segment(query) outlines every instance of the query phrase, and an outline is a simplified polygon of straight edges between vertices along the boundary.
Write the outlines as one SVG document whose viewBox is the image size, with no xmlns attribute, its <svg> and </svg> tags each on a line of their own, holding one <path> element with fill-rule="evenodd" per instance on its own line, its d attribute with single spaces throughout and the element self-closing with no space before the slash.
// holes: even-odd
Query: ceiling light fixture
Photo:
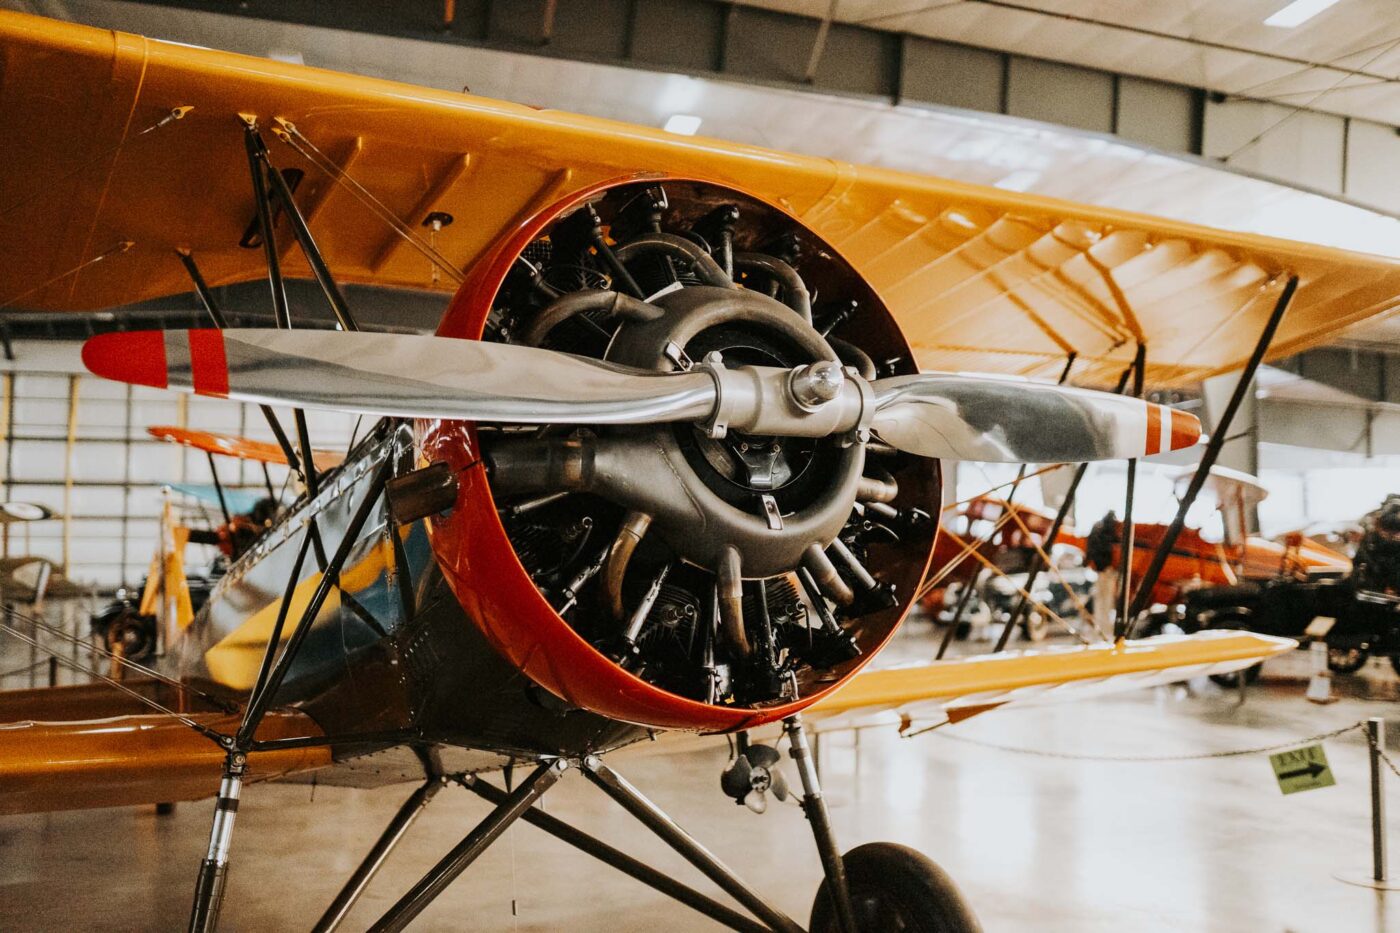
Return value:
<svg viewBox="0 0 1400 933">
<path fill-rule="evenodd" d="M 1286 28 L 1295 27 L 1311 19 L 1337 3 L 1339 0 L 1294 0 L 1263 21 L 1265 25 Z"/>
<path fill-rule="evenodd" d="M 701 125 L 702 121 L 701 117 L 687 114 L 674 114 L 665 122 L 664 130 L 677 135 L 690 136 L 695 134 Z"/>
</svg>

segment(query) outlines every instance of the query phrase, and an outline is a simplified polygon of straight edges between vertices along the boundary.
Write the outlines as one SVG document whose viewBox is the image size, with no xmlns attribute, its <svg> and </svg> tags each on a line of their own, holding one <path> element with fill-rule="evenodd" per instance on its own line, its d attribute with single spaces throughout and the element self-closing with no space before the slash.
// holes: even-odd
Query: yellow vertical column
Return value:
<svg viewBox="0 0 1400 933">
<path fill-rule="evenodd" d="M 76 444 L 79 396 L 79 376 L 70 374 L 69 381 L 68 413 L 64 465 L 64 484 L 62 526 L 62 563 L 64 575 L 70 577 L 72 494 L 74 482 L 74 453 Z"/>
<path fill-rule="evenodd" d="M 0 383 L 0 440 L 4 445 L 4 456 L 0 463 L 4 465 L 4 486 L 7 500 L 12 483 L 9 468 L 11 460 L 14 376 L 13 372 L 5 372 Z M 9 522 L 0 523 L 0 534 L 3 538 L 3 556 L 8 557 L 10 546 Z"/>
</svg>

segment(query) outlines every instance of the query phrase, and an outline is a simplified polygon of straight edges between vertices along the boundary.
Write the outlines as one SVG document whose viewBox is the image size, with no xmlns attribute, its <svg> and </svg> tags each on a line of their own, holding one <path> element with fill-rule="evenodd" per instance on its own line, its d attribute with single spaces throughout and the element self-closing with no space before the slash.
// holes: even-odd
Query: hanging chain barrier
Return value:
<svg viewBox="0 0 1400 933">
<path fill-rule="evenodd" d="M 1062 752 L 1013 746 L 940 731 L 945 722 L 903 733 L 901 737 L 907 739 L 933 732 L 943 738 L 967 744 L 1009 753 L 1057 759 L 1125 763 L 1152 763 L 1217 759 L 1265 754 L 1291 749 L 1335 738 L 1358 731 L 1367 737 L 1368 744 L 1396 775 L 1400 778 L 1400 769 L 1384 750 L 1378 747 L 1367 731 L 1367 721 L 1361 720 L 1333 730 L 1269 745 L 1221 751 L 1165 755 L 1110 755 Z"/>
<path fill-rule="evenodd" d="M 1366 737 L 1368 744 L 1373 752 L 1380 760 L 1384 762 L 1389 769 L 1396 777 L 1400 777 L 1400 769 L 1397 765 L 1377 742 L 1376 739 L 1366 727 L 1366 723 L 1362 722 L 1357 725 Z"/>
<path fill-rule="evenodd" d="M 55 653 L 48 649 L 44 648 L 45 656 L 39 660 L 33 663 L 14 668 L 4 671 L 0 671 L 0 680 L 20 675 L 30 671 L 39 669 L 49 664 L 51 657 L 56 657 Z"/>
</svg>

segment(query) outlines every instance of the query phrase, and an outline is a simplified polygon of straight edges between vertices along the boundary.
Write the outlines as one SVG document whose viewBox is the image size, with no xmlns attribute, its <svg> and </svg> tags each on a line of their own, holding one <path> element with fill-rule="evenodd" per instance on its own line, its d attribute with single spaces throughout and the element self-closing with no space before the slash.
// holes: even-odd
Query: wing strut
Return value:
<svg viewBox="0 0 1400 933">
<path fill-rule="evenodd" d="M 1118 616 L 1115 626 L 1115 641 L 1121 642 L 1129 634 L 1128 613 L 1131 592 L 1132 560 L 1135 532 L 1133 520 L 1138 458 L 1130 458 L 1127 462 L 1125 506 L 1124 507 L 1122 555 L 1122 576 L 1119 593 L 1117 598 Z M 1146 359 L 1146 346 L 1139 341 L 1131 369 L 1133 374 L 1133 396 L 1141 398 L 1143 394 Z"/>
<path fill-rule="evenodd" d="M 266 149 L 255 122 L 250 120 L 245 125 L 244 141 L 254 196 L 258 226 L 260 231 L 277 326 L 289 330 L 292 325 L 276 241 L 265 175 L 273 172 L 266 156 Z M 309 498 L 315 498 L 319 490 L 319 479 L 313 457 L 304 411 L 295 407 L 293 414 L 301 455 L 302 471 Z M 318 564 L 325 566 L 324 551 L 316 534 L 316 545 Z"/>
<path fill-rule="evenodd" d="M 1299 275 L 1293 274 L 1287 280 L 1254 349 L 1239 378 L 1229 402 L 1218 423 L 1211 428 L 1209 439 L 1196 472 L 1182 498 L 1177 512 L 1140 583 L 1128 613 L 1128 618 L 1135 618 L 1146 609 L 1167 557 L 1184 526 L 1186 515 L 1204 485 L 1229 433 L 1229 429 L 1286 312 L 1291 304 L 1299 282 Z"/>
</svg>

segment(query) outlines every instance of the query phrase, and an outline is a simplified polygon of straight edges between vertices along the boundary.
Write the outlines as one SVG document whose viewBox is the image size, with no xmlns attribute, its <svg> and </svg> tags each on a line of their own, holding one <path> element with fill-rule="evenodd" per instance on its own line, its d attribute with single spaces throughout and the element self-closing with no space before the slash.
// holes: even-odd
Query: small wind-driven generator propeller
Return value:
<svg viewBox="0 0 1400 933">
<path fill-rule="evenodd" d="M 741 739 L 740 746 L 735 758 L 721 775 L 721 786 L 724 793 L 756 813 L 765 813 L 767 808 L 767 793 L 771 791 L 774 797 L 781 802 L 787 801 L 790 792 L 784 775 L 778 768 L 781 756 L 777 749 L 768 745 L 748 743 L 746 739 Z"/>
<path fill-rule="evenodd" d="M 253 402 L 412 418 L 439 418 L 508 423 L 643 424 L 691 421 L 718 437 L 729 429 L 759 435 L 813 437 L 867 432 L 890 446 L 919 456 L 992 462 L 1072 462 L 1141 457 L 1193 445 L 1201 428 L 1195 416 L 1141 400 L 1086 390 L 990 376 L 930 373 L 867 380 L 834 362 L 820 361 L 791 369 L 760 366 L 730 367 L 714 356 L 686 370 L 668 373 L 628 368 L 565 353 L 507 344 L 412 335 L 258 329 L 114 332 L 89 339 L 83 347 L 83 363 L 96 375 L 122 382 Z"/>
</svg>

